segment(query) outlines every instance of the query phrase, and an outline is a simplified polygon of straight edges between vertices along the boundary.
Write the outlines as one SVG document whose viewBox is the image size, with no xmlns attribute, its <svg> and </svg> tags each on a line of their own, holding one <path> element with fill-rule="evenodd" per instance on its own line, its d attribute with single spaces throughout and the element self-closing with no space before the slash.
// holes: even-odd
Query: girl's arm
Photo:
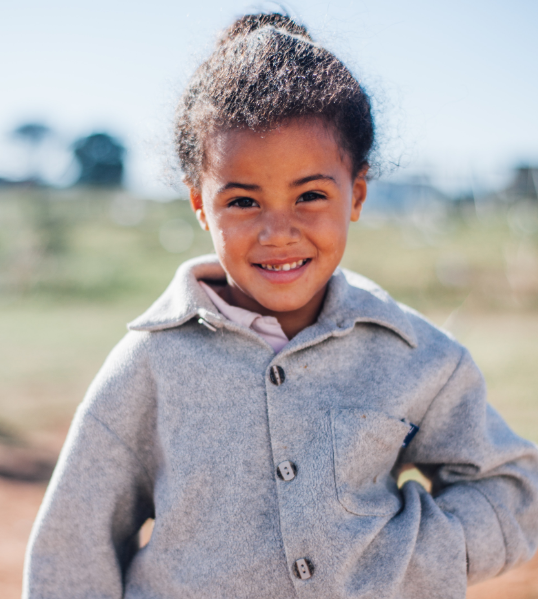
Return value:
<svg viewBox="0 0 538 599">
<path fill-rule="evenodd" d="M 138 531 L 146 519 L 153 516 L 151 463 L 142 450 L 152 436 L 151 399 L 151 380 L 144 362 L 142 349 L 136 342 L 142 336 L 131 333 L 121 342 L 108 359 L 92 385 L 85 400 L 77 412 L 33 529 L 28 550 L 24 581 L 24 597 L 28 599 L 66 597 L 71 599 L 94 597 L 120 599 L 123 595 L 123 579 L 131 559 L 138 548 Z"/>
<path fill-rule="evenodd" d="M 486 403 L 485 384 L 481 374 L 465 349 L 460 363 L 446 384 L 432 403 L 420 424 L 420 431 L 405 452 L 404 460 L 416 464 L 432 482 L 433 502 L 427 498 L 416 483 L 406 483 L 402 490 L 405 495 L 421 495 L 424 504 L 422 528 L 422 539 L 428 540 L 428 517 L 436 521 L 438 508 L 451 520 L 461 524 L 465 541 L 467 562 L 468 580 L 472 583 L 494 576 L 530 558 L 536 549 L 538 538 L 538 452 L 536 446 L 515 435 L 494 409 Z M 418 546 L 419 555 L 427 548 Z"/>
</svg>

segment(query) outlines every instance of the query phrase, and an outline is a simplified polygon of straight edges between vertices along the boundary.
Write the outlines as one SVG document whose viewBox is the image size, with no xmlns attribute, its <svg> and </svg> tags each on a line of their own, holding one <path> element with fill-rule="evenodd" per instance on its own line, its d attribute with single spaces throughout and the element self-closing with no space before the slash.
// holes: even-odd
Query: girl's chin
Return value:
<svg viewBox="0 0 538 599">
<path fill-rule="evenodd" d="M 274 314 L 277 319 L 279 314 L 285 314 L 295 312 L 299 312 L 308 302 L 304 304 L 299 302 L 295 302 L 285 303 L 280 302 L 268 301 L 261 304 L 264 308 Z"/>
<path fill-rule="evenodd" d="M 280 286 L 269 290 L 258 288 L 251 296 L 262 308 L 275 314 L 275 315 L 294 312 L 299 312 L 312 301 L 314 294 L 310 294 L 308 286 L 299 283 L 297 288 L 286 289 Z"/>
</svg>

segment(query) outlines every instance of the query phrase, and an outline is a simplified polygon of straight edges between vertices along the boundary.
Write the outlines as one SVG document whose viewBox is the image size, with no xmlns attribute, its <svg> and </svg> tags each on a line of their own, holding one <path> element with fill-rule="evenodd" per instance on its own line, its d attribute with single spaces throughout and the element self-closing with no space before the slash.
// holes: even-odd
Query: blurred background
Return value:
<svg viewBox="0 0 538 599">
<path fill-rule="evenodd" d="M 125 323 L 141 313 L 163 290 L 182 261 L 213 249 L 210 238 L 196 226 L 175 166 L 170 139 L 174 107 L 185 81 L 210 50 L 216 32 L 246 11 L 275 8 L 271 3 L 248 5 L 228 0 L 196 2 L 97 0 L 79 2 L 23 0 L 3 7 L 0 25 L 1 82 L 0 113 L 0 597 L 19 597 L 24 551 L 33 520 L 74 411 L 108 352 L 125 332 Z M 538 4 L 532 0 L 455 0 L 450 3 L 384 0 L 297 0 L 286 8 L 309 27 L 314 37 L 346 61 L 372 96 L 380 138 L 367 203 L 360 222 L 352 225 L 344 265 L 374 279 L 397 298 L 424 313 L 469 347 L 487 379 L 491 401 L 518 433 L 538 443 L 538 80 L 536 67 Z M 532 563 L 497 581 L 473 588 L 467 597 L 538 598 L 538 564 Z"/>
</svg>

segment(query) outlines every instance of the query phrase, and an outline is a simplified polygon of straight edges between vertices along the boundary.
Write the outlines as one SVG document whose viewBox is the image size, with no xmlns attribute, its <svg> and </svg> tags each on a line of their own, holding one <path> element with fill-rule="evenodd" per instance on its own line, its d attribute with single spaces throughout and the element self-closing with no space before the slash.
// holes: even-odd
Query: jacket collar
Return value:
<svg viewBox="0 0 538 599">
<path fill-rule="evenodd" d="M 411 347 L 416 347 L 417 341 L 413 328 L 403 309 L 384 291 L 368 279 L 350 271 L 338 268 L 330 279 L 328 292 L 317 323 L 326 334 L 344 334 L 357 323 L 372 323 L 386 328 L 401 336 Z M 145 312 L 128 325 L 129 330 L 146 331 L 157 331 L 177 327 L 196 317 L 202 318 L 216 328 L 227 326 L 228 320 L 221 315 L 198 283 L 198 279 L 215 280 L 225 279 L 225 273 L 215 255 L 207 255 L 187 261 L 180 266 L 170 284 L 161 297 Z"/>
</svg>

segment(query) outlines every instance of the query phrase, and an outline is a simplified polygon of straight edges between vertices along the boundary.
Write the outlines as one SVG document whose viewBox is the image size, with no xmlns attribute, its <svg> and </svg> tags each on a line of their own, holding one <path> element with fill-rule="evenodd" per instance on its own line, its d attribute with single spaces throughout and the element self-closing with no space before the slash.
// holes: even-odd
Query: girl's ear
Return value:
<svg viewBox="0 0 538 599">
<path fill-rule="evenodd" d="M 201 227 L 204 231 L 209 231 L 209 229 L 203 205 L 202 198 L 200 191 L 192 187 L 190 189 L 190 201 L 192 208 Z"/>
<path fill-rule="evenodd" d="M 368 167 L 364 167 L 356 176 L 353 184 L 351 213 L 350 220 L 354 222 L 358 221 L 360 216 L 363 205 L 367 195 L 367 187 L 366 176 L 368 171 Z"/>
</svg>

